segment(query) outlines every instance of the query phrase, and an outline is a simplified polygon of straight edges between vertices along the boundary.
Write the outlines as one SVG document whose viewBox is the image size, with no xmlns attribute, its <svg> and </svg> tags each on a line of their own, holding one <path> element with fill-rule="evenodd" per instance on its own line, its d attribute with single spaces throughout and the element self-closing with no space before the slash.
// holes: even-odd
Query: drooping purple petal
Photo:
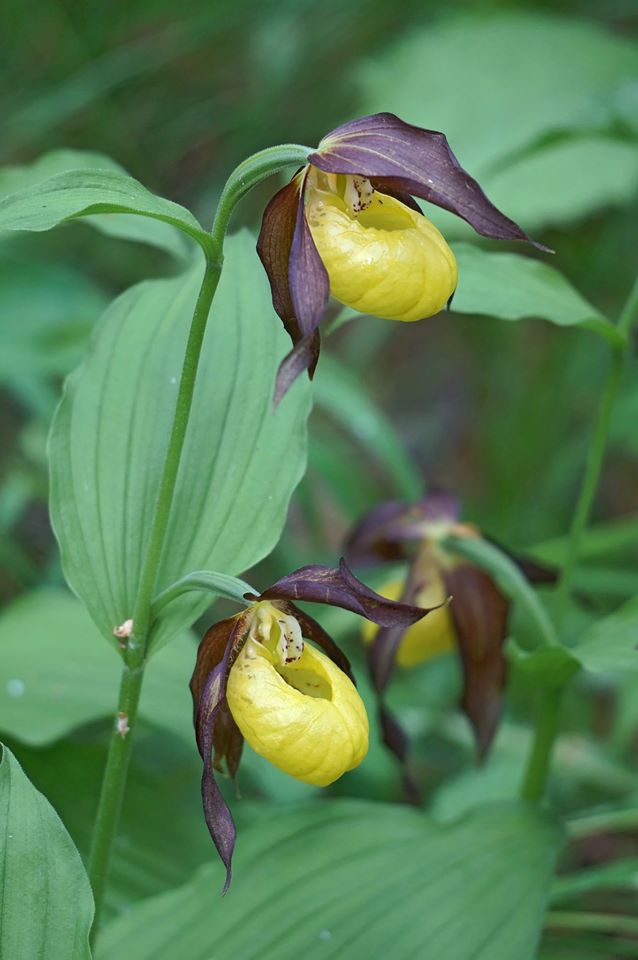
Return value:
<svg viewBox="0 0 638 960">
<path fill-rule="evenodd" d="M 407 628 L 403 626 L 394 626 L 396 627 L 381 628 L 377 633 L 369 649 L 368 658 L 370 673 L 374 688 L 380 694 L 386 689 L 393 674 L 400 645 Z"/>
<path fill-rule="evenodd" d="M 190 682 L 190 688 L 193 700 L 194 715 L 196 715 L 204 687 L 211 673 L 223 660 L 233 636 L 240 617 L 231 617 L 215 623 L 206 633 L 198 647 L 195 666 Z M 221 693 L 222 698 L 225 694 L 225 689 Z"/>
<path fill-rule="evenodd" d="M 313 333 L 300 339 L 282 361 L 277 372 L 273 402 L 273 406 L 276 408 L 298 377 L 307 370 L 311 380 L 318 361 L 320 349 L 320 333 L 317 329 Z"/>
<path fill-rule="evenodd" d="M 508 601 L 485 572 L 469 564 L 463 563 L 443 573 L 446 588 L 452 596 L 450 608 L 458 643 L 464 681 L 461 705 L 473 729 L 480 759 L 485 758 L 497 729 L 500 717 L 507 670 L 503 647 L 506 638 L 509 609 Z"/>
<path fill-rule="evenodd" d="M 302 202 L 299 178 L 296 177 L 275 194 L 265 209 L 257 245 L 257 251 L 269 279 L 274 309 L 282 320 L 287 331 L 295 343 L 301 337 L 291 297 L 288 272 L 290 254 L 298 216 L 299 207 Z"/>
<path fill-rule="evenodd" d="M 236 830 L 231 813 L 214 778 L 214 766 L 222 761 L 221 750 L 225 749 L 230 773 L 235 776 L 241 752 L 241 744 L 228 717 L 225 696 L 229 670 L 240 648 L 246 633 L 248 616 L 244 614 L 220 622 L 208 631 L 199 647 L 195 669 L 190 684 L 194 704 L 196 740 L 203 763 L 201 789 L 205 819 L 211 837 L 226 868 L 225 894 L 231 881 L 231 865 L 236 836 Z M 219 721 L 224 725 L 218 730 Z"/>
<path fill-rule="evenodd" d="M 259 599 L 300 600 L 316 602 L 335 606 L 355 612 L 381 626 L 409 625 L 416 622 L 430 610 L 390 600 L 379 595 L 357 579 L 342 559 L 338 569 L 317 565 L 305 566 L 282 578 L 262 593 Z"/>
<path fill-rule="evenodd" d="M 301 628 L 302 636 L 316 643 L 327 655 L 349 678 L 356 687 L 356 682 L 351 667 L 350 661 L 331 637 L 317 621 L 291 602 L 282 604 L 297 620 Z"/>
<path fill-rule="evenodd" d="M 305 214 L 304 204 L 305 182 L 304 178 L 297 213 L 288 266 L 288 278 L 292 305 L 301 336 L 308 336 L 315 331 L 323 317 L 327 308 L 330 290 L 328 274 L 314 242 Z"/>
<path fill-rule="evenodd" d="M 225 664 L 221 662 L 209 676 L 201 695 L 197 717 L 197 736 L 198 746 L 203 762 L 203 770 L 201 789 L 205 820 L 212 840 L 226 869 L 226 876 L 223 892 L 227 892 L 232 876 L 232 859 L 236 838 L 236 829 L 231 813 L 215 780 L 212 755 L 215 725 L 223 700 L 219 700 L 219 690 L 221 683 L 221 674 L 225 668 Z"/>
<path fill-rule="evenodd" d="M 236 778 L 243 749 L 244 739 L 229 708 L 227 699 L 223 698 L 219 706 L 220 708 L 215 720 L 213 744 L 214 750 L 213 767 L 218 770 L 222 770 L 222 762 L 225 761 L 228 772 L 234 781 Z"/>
<path fill-rule="evenodd" d="M 317 151 L 309 156 L 309 162 L 325 172 L 361 175 L 375 181 L 375 187 L 382 192 L 403 191 L 426 200 L 463 218 L 481 235 L 495 239 L 528 241 L 541 249 L 548 250 L 529 238 L 517 224 L 498 210 L 487 197 L 477 182 L 460 165 L 443 133 L 424 129 L 406 123 L 389 112 L 355 119 L 340 126 L 322 140 Z"/>
</svg>

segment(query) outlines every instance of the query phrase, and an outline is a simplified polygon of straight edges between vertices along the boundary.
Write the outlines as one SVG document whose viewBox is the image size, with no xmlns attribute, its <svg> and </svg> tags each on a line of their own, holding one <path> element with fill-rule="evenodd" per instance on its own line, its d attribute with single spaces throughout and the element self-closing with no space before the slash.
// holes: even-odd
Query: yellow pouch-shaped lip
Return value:
<svg viewBox="0 0 638 960">
<path fill-rule="evenodd" d="M 329 276 L 331 294 L 338 300 L 358 311 L 393 320 L 414 321 L 434 315 L 443 309 L 456 288 L 458 275 L 454 256 L 442 235 L 427 218 L 390 196 L 374 192 L 363 210 L 355 212 L 338 193 L 308 185 L 306 214 L 314 242 Z"/>
<path fill-rule="evenodd" d="M 402 667 L 411 667 L 440 655 L 453 651 L 456 647 L 456 638 L 448 604 L 432 611 L 404 632 L 397 654 L 397 664 Z M 442 603 L 447 598 L 441 577 L 433 577 L 431 583 L 417 595 L 415 602 L 420 606 L 429 607 Z M 400 599 L 403 589 L 403 583 L 398 580 L 385 584 L 379 591 L 382 595 L 390 599 Z M 363 626 L 363 639 L 366 644 L 371 644 L 379 629 L 375 624 L 368 621 Z"/>
<path fill-rule="evenodd" d="M 260 642 L 250 637 L 230 672 L 226 694 L 231 712 L 243 736 L 253 749 L 280 769 L 300 780 L 318 786 L 327 786 L 363 760 L 368 750 L 368 720 L 364 705 L 352 682 L 329 658 L 306 642 L 301 657 L 293 663 L 281 664 Z"/>
</svg>

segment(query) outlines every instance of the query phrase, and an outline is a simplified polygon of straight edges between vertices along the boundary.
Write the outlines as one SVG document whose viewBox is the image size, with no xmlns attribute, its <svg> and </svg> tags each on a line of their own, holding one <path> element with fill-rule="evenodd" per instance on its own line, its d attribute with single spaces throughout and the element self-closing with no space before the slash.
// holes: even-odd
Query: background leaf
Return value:
<svg viewBox="0 0 638 960">
<path fill-rule="evenodd" d="M 374 403 L 364 385 L 347 365 L 324 351 L 314 381 L 314 398 L 317 407 L 329 415 L 379 463 L 393 481 L 397 493 L 408 498 L 417 498 L 422 490 L 422 478 L 412 462 L 399 435 L 390 420 Z"/>
<path fill-rule="evenodd" d="M 613 613 L 590 627 L 581 640 L 571 651 L 586 669 L 594 673 L 633 670 L 638 669 L 638 598 L 634 598 L 626 603 Z"/>
<path fill-rule="evenodd" d="M 453 246 L 459 269 L 459 284 L 450 309 L 458 313 L 472 313 L 512 320 L 534 317 L 544 319 L 560 326 L 581 326 L 596 330 L 612 339 L 618 337 L 615 329 L 598 310 L 594 307 L 554 268 L 543 262 L 515 254 L 487 252 L 476 245 L 458 243 Z"/>
<path fill-rule="evenodd" d="M 117 699 L 121 667 L 120 657 L 102 643 L 98 632 L 83 606 L 65 590 L 41 589 L 24 595 L 3 612 L 0 618 L 0 655 L 2 659 L 4 680 L 0 688 L 0 730 L 27 744 L 40 746 L 54 741 L 81 725 L 105 716 L 112 716 Z M 143 718 L 188 739 L 192 738 L 192 704 L 188 684 L 194 663 L 196 648 L 193 636 L 182 634 L 149 665 L 142 693 L 140 713 Z"/>
<path fill-rule="evenodd" d="M 0 883 L 4 895 L 0 899 L 0 955 L 7 958 L 38 960 L 49 960 L 54 957 L 84 960 L 90 958 L 88 936 L 93 916 L 93 902 L 88 880 L 77 851 L 59 818 L 46 799 L 34 788 L 9 750 L 4 746 L 0 770 Z"/>
<path fill-rule="evenodd" d="M 68 582 L 85 603 L 104 635 L 114 643 L 112 628 L 131 616 L 172 417 L 185 344 L 202 270 L 199 266 L 175 279 L 145 283 L 123 294 L 106 313 L 85 363 L 69 380 L 51 434 L 51 512 Z M 194 401 L 156 593 L 193 569 L 211 569 L 234 575 L 250 567 L 270 551 L 279 537 L 292 491 L 303 473 L 306 454 L 306 418 L 311 394 L 305 378 L 275 413 L 270 409 L 275 371 L 289 344 L 271 306 L 266 277 L 255 254 L 253 237 L 245 232 L 227 240 L 226 264 L 206 335 Z M 158 631 L 163 639 L 192 621 L 211 601 L 193 593 L 170 605 Z"/>
<path fill-rule="evenodd" d="M 34 412 L 50 416 L 57 400 L 58 393 L 55 381 L 80 361 L 83 349 L 93 323 L 107 304 L 105 292 L 92 280 L 79 270 L 45 262 L 12 260 L 8 256 L 0 266 L 0 382 Z"/>
<path fill-rule="evenodd" d="M 137 906 L 105 930 L 98 957 L 103 960 L 119 957 L 125 951 L 130 960 L 172 960 L 185 955 L 191 960 L 271 958 L 367 956 L 393 956 L 398 960 L 421 955 L 424 945 L 441 960 L 531 960 L 542 922 L 547 887 L 560 837 L 554 825 L 533 810 L 511 804 L 485 808 L 449 826 L 435 825 L 418 812 L 407 808 L 336 800 L 297 811 L 281 809 L 275 817 L 254 824 L 240 833 L 233 886 L 223 901 L 218 897 L 222 874 L 217 864 L 202 868 L 190 884 Z M 517 871 L 511 872 L 511 850 L 517 851 Z"/>
<path fill-rule="evenodd" d="M 492 201 L 529 229 L 583 217 L 607 202 L 627 201 L 637 190 L 638 141 L 618 123 L 619 105 L 638 72 L 638 52 L 631 40 L 612 35 L 596 24 L 534 12 L 509 12 L 491 14 L 467 13 L 444 19 L 410 35 L 358 71 L 362 97 L 362 113 L 385 108 L 427 129 L 444 130 L 462 165 L 478 179 Z M 434 210 L 433 217 L 453 236 L 469 230 L 452 216 Z M 606 136 L 591 137 L 592 131 Z"/>
</svg>

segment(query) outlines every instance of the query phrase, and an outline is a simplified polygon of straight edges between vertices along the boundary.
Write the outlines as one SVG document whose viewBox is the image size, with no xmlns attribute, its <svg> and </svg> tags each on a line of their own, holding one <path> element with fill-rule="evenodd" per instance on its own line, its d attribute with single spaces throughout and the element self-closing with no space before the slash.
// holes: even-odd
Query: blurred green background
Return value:
<svg viewBox="0 0 638 960">
<path fill-rule="evenodd" d="M 19 167 L 54 149 L 88 150 L 110 156 L 151 189 L 192 208 L 207 227 L 224 178 L 246 155 L 276 142 L 314 143 L 335 125 L 359 114 L 391 109 L 409 122 L 445 131 L 456 154 L 501 208 L 557 252 L 551 261 L 602 313 L 616 317 L 638 268 L 638 9 L 635 2 L 456 3 L 312 0 L 183 2 L 85 3 L 5 0 L 0 14 L 2 135 L 2 165 Z M 607 346 L 588 331 L 562 329 L 531 319 L 517 323 L 450 313 L 410 326 L 363 317 L 343 325 L 328 340 L 316 379 L 309 471 L 293 500 L 288 527 L 275 554 L 248 578 L 264 585 L 297 564 L 334 561 L 348 528 L 369 507 L 382 498 L 417 496 L 423 482 L 451 487 L 464 503 L 464 515 L 501 542 L 559 563 L 608 358 Z M 95 320 L 110 298 L 137 280 L 176 271 L 180 265 L 152 246 L 115 240 L 77 223 L 46 234 L 1 241 L 0 289 L 0 598 L 10 618 L 13 601 L 29 591 L 64 585 L 47 516 L 46 434 L 64 377 L 80 360 Z M 638 379 L 631 359 L 614 419 L 609 456 L 577 583 L 584 605 L 572 611 L 573 630 L 594 612 L 606 612 L 638 592 Z M 422 776 L 431 788 L 454 773 L 433 803 L 443 814 L 463 807 L 469 789 L 497 794 L 515 782 L 521 751 L 521 728 L 508 724 L 484 788 L 472 769 L 469 735 L 452 709 L 459 685 L 453 663 L 440 662 L 399 679 L 395 702 L 417 742 Z M 557 796 L 565 809 L 638 791 L 630 760 L 635 756 L 636 683 L 630 680 L 581 688 L 570 707 Z M 188 811 L 167 840 L 167 852 L 179 844 L 185 859 L 168 870 L 160 848 L 147 863 L 156 824 L 147 824 L 144 801 L 158 781 L 157 732 L 152 726 L 140 740 L 126 830 L 140 838 L 139 890 L 121 867 L 126 900 L 177 883 L 210 854 L 197 820 L 197 762 L 181 738 L 190 717 L 183 682 L 191 665 L 176 656 L 169 694 L 184 708 L 171 732 L 171 803 Z M 67 742 L 40 734 L 13 745 L 29 773 L 51 798 L 81 846 L 85 844 L 104 754 L 103 729 L 69 725 Z M 333 787 L 332 793 L 398 799 L 400 779 L 392 761 L 375 747 L 368 764 Z M 311 792 L 251 759 L 242 786 L 248 799 L 303 796 Z M 277 185 L 271 181 L 251 193 L 236 221 L 258 229 L 261 211 Z M 451 239 L 481 240 L 446 213 L 427 211 Z M 90 784 L 80 812 L 71 801 L 75 776 Z M 0 170 L 0 194 L 11 190 L 19 171 Z M 353 620 L 330 613 L 323 621 L 347 632 Z M 611 732 L 612 752 L 602 756 L 599 740 Z M 105 705 L 78 714 L 94 721 Z"/>
</svg>

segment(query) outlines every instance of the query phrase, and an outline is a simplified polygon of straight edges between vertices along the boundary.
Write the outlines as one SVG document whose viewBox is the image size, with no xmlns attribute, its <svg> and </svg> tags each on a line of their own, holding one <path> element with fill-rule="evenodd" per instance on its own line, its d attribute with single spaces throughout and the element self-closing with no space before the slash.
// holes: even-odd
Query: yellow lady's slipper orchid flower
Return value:
<svg viewBox="0 0 638 960">
<path fill-rule="evenodd" d="M 253 749 L 283 771 L 304 782 L 324 787 L 358 765 L 366 755 L 368 747 L 368 721 L 364 705 L 351 680 L 327 657 L 304 641 L 297 619 L 284 614 L 267 601 L 256 607 L 254 623 L 247 641 L 230 671 L 226 693 L 230 710 L 243 736 Z"/>
<path fill-rule="evenodd" d="M 488 572 L 467 559 L 461 546 L 464 540 L 481 541 L 482 535 L 476 526 L 461 521 L 459 505 L 455 497 L 442 491 L 433 491 L 416 502 L 394 501 L 379 504 L 361 518 L 348 540 L 347 555 L 352 561 L 370 563 L 401 560 L 409 564 L 404 581 L 390 581 L 380 592 L 385 596 L 428 607 L 441 604 L 426 617 L 411 626 L 380 629 L 370 622 L 364 626 L 363 637 L 368 646 L 368 658 L 373 684 L 378 696 L 385 743 L 404 764 L 408 752 L 407 739 L 383 700 L 395 663 L 406 668 L 454 649 L 458 655 L 463 684 L 460 706 L 472 726 L 480 758 L 485 758 L 498 727 L 507 672 L 504 644 L 508 634 L 509 600 Z M 553 582 L 555 572 L 526 559 L 513 557 L 530 582 Z"/>
<path fill-rule="evenodd" d="M 416 127 L 387 112 L 348 121 L 323 138 L 315 151 L 307 151 L 307 165 L 272 198 L 264 213 L 257 249 L 270 281 L 273 304 L 295 346 L 280 367 L 275 396 L 278 401 L 303 370 L 313 373 L 319 354 L 318 327 L 326 311 L 330 295 L 358 311 L 396 320 L 413 321 L 431 316 L 446 307 L 457 285 L 456 260 L 442 236 L 423 214 L 414 196 L 464 218 L 480 235 L 496 239 L 531 241 L 521 228 L 493 205 L 476 181 L 460 166 L 443 133 Z"/>
<path fill-rule="evenodd" d="M 354 576 L 343 560 L 337 569 L 314 565 L 303 567 L 279 580 L 260 595 L 242 589 L 239 596 L 251 601 L 245 610 L 212 626 L 201 641 L 191 682 L 197 743 L 203 762 L 202 796 L 207 827 L 227 871 L 225 889 L 229 887 L 236 832 L 232 816 L 213 775 L 224 760 L 232 778 L 237 774 L 244 738 L 256 751 L 279 768 L 302 781 L 324 787 L 361 762 L 368 750 L 368 723 L 365 707 L 355 688 L 348 660 L 322 626 L 293 603 L 292 599 L 324 603 L 350 610 L 384 627 L 409 627 L 430 611 L 418 606 L 389 600 L 371 590 Z"/>
<path fill-rule="evenodd" d="M 409 668 L 456 649 L 456 637 L 450 607 L 445 602 L 448 596 L 441 576 L 434 576 L 431 582 L 416 594 L 415 601 L 418 605 L 426 607 L 435 607 L 426 618 L 407 628 L 402 637 L 396 656 L 396 662 L 400 667 Z M 379 592 L 390 599 L 400 599 L 405 585 L 399 580 L 393 580 L 384 585 Z M 362 634 L 364 641 L 367 645 L 371 644 L 378 632 L 379 627 L 367 620 L 363 626 Z"/>
</svg>

